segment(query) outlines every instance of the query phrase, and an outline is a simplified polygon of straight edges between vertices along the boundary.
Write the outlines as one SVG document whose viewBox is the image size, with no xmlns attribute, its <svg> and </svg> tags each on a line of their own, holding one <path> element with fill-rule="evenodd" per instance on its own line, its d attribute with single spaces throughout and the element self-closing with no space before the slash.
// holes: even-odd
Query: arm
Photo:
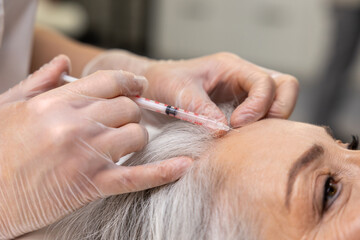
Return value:
<svg viewBox="0 0 360 240">
<path fill-rule="evenodd" d="M 81 77 L 84 68 L 87 64 L 91 65 L 91 60 L 98 56 L 95 61 L 98 65 L 98 59 L 102 59 L 101 54 L 106 51 L 100 48 L 75 41 L 60 34 L 52 30 L 40 27 L 36 27 L 35 31 L 31 70 L 33 72 L 40 67 L 59 54 L 65 54 L 71 59 L 72 65 L 72 75 L 76 77 Z M 122 69 L 143 76 L 144 70 L 150 61 L 151 60 L 144 57 L 138 56 L 127 51 L 121 50 L 114 50 L 114 54 L 113 69 Z M 109 65 L 105 67 L 109 70 Z"/>
<path fill-rule="evenodd" d="M 265 117 L 288 118 L 293 110 L 296 102 L 298 91 L 298 82 L 293 76 L 262 68 L 251 63 L 233 54 L 227 53 L 220 53 L 195 59 L 183 61 L 156 61 L 121 50 L 113 50 L 107 51 L 76 42 L 51 31 L 38 28 L 36 30 L 32 69 L 35 69 L 59 53 L 68 55 L 73 63 L 72 76 L 79 77 L 83 74 L 87 75 L 98 70 L 123 70 L 145 76 L 149 82 L 149 87 L 145 93 L 147 97 L 198 113 L 218 120 L 227 123 L 224 115 L 212 100 L 225 101 L 236 100 L 239 105 L 235 110 L 231 118 L 231 126 L 240 127 Z"/>
<path fill-rule="evenodd" d="M 138 106 L 125 96 L 140 95 L 147 84 L 146 79 L 124 71 L 102 71 L 72 83 L 58 87 L 60 74 L 69 70 L 70 62 L 65 56 L 59 56 L 19 84 L 0 96 L 0 186 L 0 239 L 10 239 L 41 228 L 57 221 L 66 215 L 97 199 L 161 185 L 177 179 L 191 166 L 192 162 L 190 158 L 174 158 L 154 164 L 128 167 L 115 165 L 119 158 L 131 152 L 139 151 L 148 142 L 147 131 L 138 124 L 140 118 Z"/>
<path fill-rule="evenodd" d="M 38 69 L 43 65 L 48 62 L 53 58 L 60 54 L 65 54 L 71 59 L 72 63 L 72 75 L 79 77 L 81 76 L 82 70 L 87 63 L 93 58 L 103 52 L 104 50 L 96 47 L 80 43 L 70 39 L 52 30 L 40 27 L 36 27 L 34 36 L 33 53 L 32 55 L 31 72 L 33 72 Z"/>
</svg>

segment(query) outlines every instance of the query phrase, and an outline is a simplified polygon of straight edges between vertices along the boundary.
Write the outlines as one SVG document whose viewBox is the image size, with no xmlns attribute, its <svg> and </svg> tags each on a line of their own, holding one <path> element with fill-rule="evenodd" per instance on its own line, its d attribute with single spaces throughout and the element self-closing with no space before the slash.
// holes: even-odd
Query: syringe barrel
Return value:
<svg viewBox="0 0 360 240">
<path fill-rule="evenodd" d="M 229 131 L 230 129 L 230 127 L 221 122 L 214 120 L 202 115 L 187 111 L 182 109 L 178 109 L 177 114 L 175 117 L 179 119 L 194 123 L 195 124 L 200 125 L 205 127 L 210 128 L 214 130 L 220 130 Z"/>
<path fill-rule="evenodd" d="M 148 99 L 137 96 L 131 98 L 139 107 L 152 111 L 164 114 L 167 114 L 165 113 L 166 107 L 167 105 Z"/>
<path fill-rule="evenodd" d="M 229 131 L 230 127 L 223 123 L 210 119 L 205 116 L 181 109 L 152 100 L 140 97 L 140 96 L 132 97 L 132 99 L 141 107 L 148 110 L 160 113 L 180 119 L 189 122 L 209 128 L 216 130 L 220 130 Z"/>
<path fill-rule="evenodd" d="M 207 127 L 216 130 L 220 130 L 229 131 L 230 127 L 220 122 L 213 120 L 201 115 L 181 109 L 174 107 L 152 100 L 138 96 L 131 98 L 139 107 L 173 117 L 199 125 Z M 70 76 L 63 73 L 61 76 L 62 79 L 67 82 L 73 82 L 79 79 Z"/>
</svg>

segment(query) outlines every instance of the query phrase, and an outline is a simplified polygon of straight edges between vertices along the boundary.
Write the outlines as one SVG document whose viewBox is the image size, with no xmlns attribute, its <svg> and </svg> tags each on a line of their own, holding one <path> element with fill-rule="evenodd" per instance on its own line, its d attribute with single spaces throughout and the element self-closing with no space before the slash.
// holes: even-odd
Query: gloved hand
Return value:
<svg viewBox="0 0 360 240">
<path fill-rule="evenodd" d="M 83 74 L 86 75 L 100 69 L 122 69 L 146 76 L 149 81 L 149 89 L 144 93 L 146 97 L 214 118 L 226 123 L 225 116 L 215 104 L 236 99 L 239 105 L 231 115 L 231 126 L 240 127 L 265 117 L 288 118 L 294 109 L 298 92 L 298 82 L 294 77 L 274 71 L 262 68 L 246 61 L 233 54 L 227 53 L 220 53 L 204 57 L 182 61 L 156 61 L 137 56 L 123 51 L 111 50 L 98 56 L 89 63 Z"/>
<path fill-rule="evenodd" d="M 68 71 L 69 62 L 66 57 L 60 56 L 11 90 L 0 96 L 0 239 L 9 239 L 43 227 L 54 222 L 90 202 L 106 196 L 140 190 L 164 184 L 178 179 L 192 163 L 192 159 L 181 157 L 146 166 L 122 167 L 114 163 L 122 156 L 141 149 L 147 142 L 147 131 L 138 124 L 140 118 L 139 109 L 135 103 L 125 96 L 140 95 L 147 84 L 146 79 L 123 71 L 105 71 L 96 73 L 76 82 L 55 88 L 63 83 L 58 81 L 61 72 Z"/>
</svg>

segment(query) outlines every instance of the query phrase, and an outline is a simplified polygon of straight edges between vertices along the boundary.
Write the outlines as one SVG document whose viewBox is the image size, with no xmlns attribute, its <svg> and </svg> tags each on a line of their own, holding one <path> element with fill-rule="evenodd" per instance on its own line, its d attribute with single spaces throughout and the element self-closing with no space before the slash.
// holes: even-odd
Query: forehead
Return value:
<svg viewBox="0 0 360 240">
<path fill-rule="evenodd" d="M 228 171 L 230 184 L 243 185 L 262 188 L 268 186 L 272 193 L 276 193 L 282 198 L 284 197 L 286 184 L 289 170 L 294 162 L 305 152 L 315 144 L 326 145 L 333 142 L 332 138 L 326 132 L 324 128 L 308 124 L 285 120 L 273 119 L 266 119 L 233 131 L 217 141 L 213 152 L 216 163 L 229 170 Z"/>
<path fill-rule="evenodd" d="M 286 120 L 280 119 L 265 119 L 249 125 L 242 128 L 239 128 L 227 135 L 228 139 L 229 138 L 254 137 L 264 138 L 267 137 L 268 139 L 275 140 L 279 137 L 284 137 L 288 139 L 300 140 L 303 138 L 328 137 L 328 134 L 323 127 L 305 123 Z"/>
<path fill-rule="evenodd" d="M 272 150 L 273 154 L 278 149 L 283 149 L 287 148 L 287 152 L 291 152 L 293 150 L 300 150 L 300 148 L 311 146 L 314 142 L 329 141 L 333 141 L 329 135 L 323 127 L 321 127 L 309 124 L 286 120 L 274 119 L 265 119 L 244 127 L 236 129 L 217 141 L 220 147 L 234 148 L 245 153 L 250 151 L 261 152 L 262 149 Z M 242 146 L 248 147 L 249 149 L 243 149 Z M 286 154 L 283 150 L 281 153 Z"/>
<path fill-rule="evenodd" d="M 214 153 L 216 158 L 220 160 L 226 158 L 225 162 L 222 161 L 218 164 L 229 165 L 234 171 L 240 169 L 244 163 L 247 167 L 253 165 L 260 170 L 262 166 L 269 167 L 278 167 L 285 171 L 303 153 L 316 143 L 325 145 L 328 142 L 333 142 L 332 138 L 328 135 L 324 128 L 317 126 L 303 123 L 277 119 L 266 119 L 252 124 L 248 126 L 232 131 L 222 138 L 218 139 L 215 145 L 215 149 Z"/>
<path fill-rule="evenodd" d="M 227 172 L 226 192 L 234 199 L 233 203 L 239 207 L 234 210 L 236 213 L 245 209 L 251 209 L 250 214 L 255 214 L 263 226 L 264 232 L 276 229 L 281 235 L 284 231 L 279 229 L 273 223 L 285 223 L 300 232 L 305 228 L 311 226 L 311 222 L 305 213 L 309 213 L 312 206 L 309 202 L 308 197 L 312 196 L 312 184 L 315 176 L 314 172 L 320 168 L 337 167 L 344 168 L 344 159 L 350 156 L 348 150 L 344 150 L 344 146 L 336 143 L 323 127 L 284 120 L 263 120 L 232 132 L 217 141 L 213 150 L 215 164 L 221 165 Z M 299 174 L 294 186 L 291 199 L 292 209 L 291 214 L 286 207 L 286 195 L 290 180 L 290 171 L 300 160 L 304 159 L 303 155 L 315 146 L 321 146 L 324 152 L 311 166 Z M 299 224 L 307 222 L 304 226 Z"/>
</svg>

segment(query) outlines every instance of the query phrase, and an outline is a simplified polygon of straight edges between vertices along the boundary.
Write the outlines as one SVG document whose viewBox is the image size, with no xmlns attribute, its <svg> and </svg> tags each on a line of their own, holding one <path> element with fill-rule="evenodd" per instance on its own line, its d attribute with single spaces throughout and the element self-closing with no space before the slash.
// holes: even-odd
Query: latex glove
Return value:
<svg viewBox="0 0 360 240">
<path fill-rule="evenodd" d="M 236 99 L 239 105 L 231 115 L 231 126 L 240 127 L 265 117 L 288 118 L 294 109 L 298 93 L 298 81 L 292 76 L 271 70 L 265 69 L 248 62 L 233 54 L 227 53 L 221 53 L 194 59 L 178 61 L 154 61 L 121 51 L 112 50 L 104 53 L 96 58 L 89 64 L 84 73 L 85 75 L 100 69 L 128 69 L 133 72 L 145 75 L 149 81 L 149 87 L 144 96 L 172 105 L 217 119 L 226 123 L 225 116 L 215 104 Z"/>
<path fill-rule="evenodd" d="M 69 70 L 67 58 L 60 56 L 28 79 L 0 97 L 0 239 L 9 239 L 41 228 L 58 220 L 77 209 L 94 200 L 112 195 L 141 190 L 170 182 L 179 178 L 191 164 L 192 160 L 188 158 L 175 158 L 150 165 L 127 167 L 118 166 L 114 163 L 122 156 L 141 149 L 147 142 L 147 131 L 138 124 L 140 118 L 139 109 L 135 103 L 125 96 L 141 94 L 147 83 L 145 78 L 121 71 L 107 71 L 99 72 L 70 84 L 46 91 L 62 83 L 57 81 L 61 72 Z"/>
</svg>

